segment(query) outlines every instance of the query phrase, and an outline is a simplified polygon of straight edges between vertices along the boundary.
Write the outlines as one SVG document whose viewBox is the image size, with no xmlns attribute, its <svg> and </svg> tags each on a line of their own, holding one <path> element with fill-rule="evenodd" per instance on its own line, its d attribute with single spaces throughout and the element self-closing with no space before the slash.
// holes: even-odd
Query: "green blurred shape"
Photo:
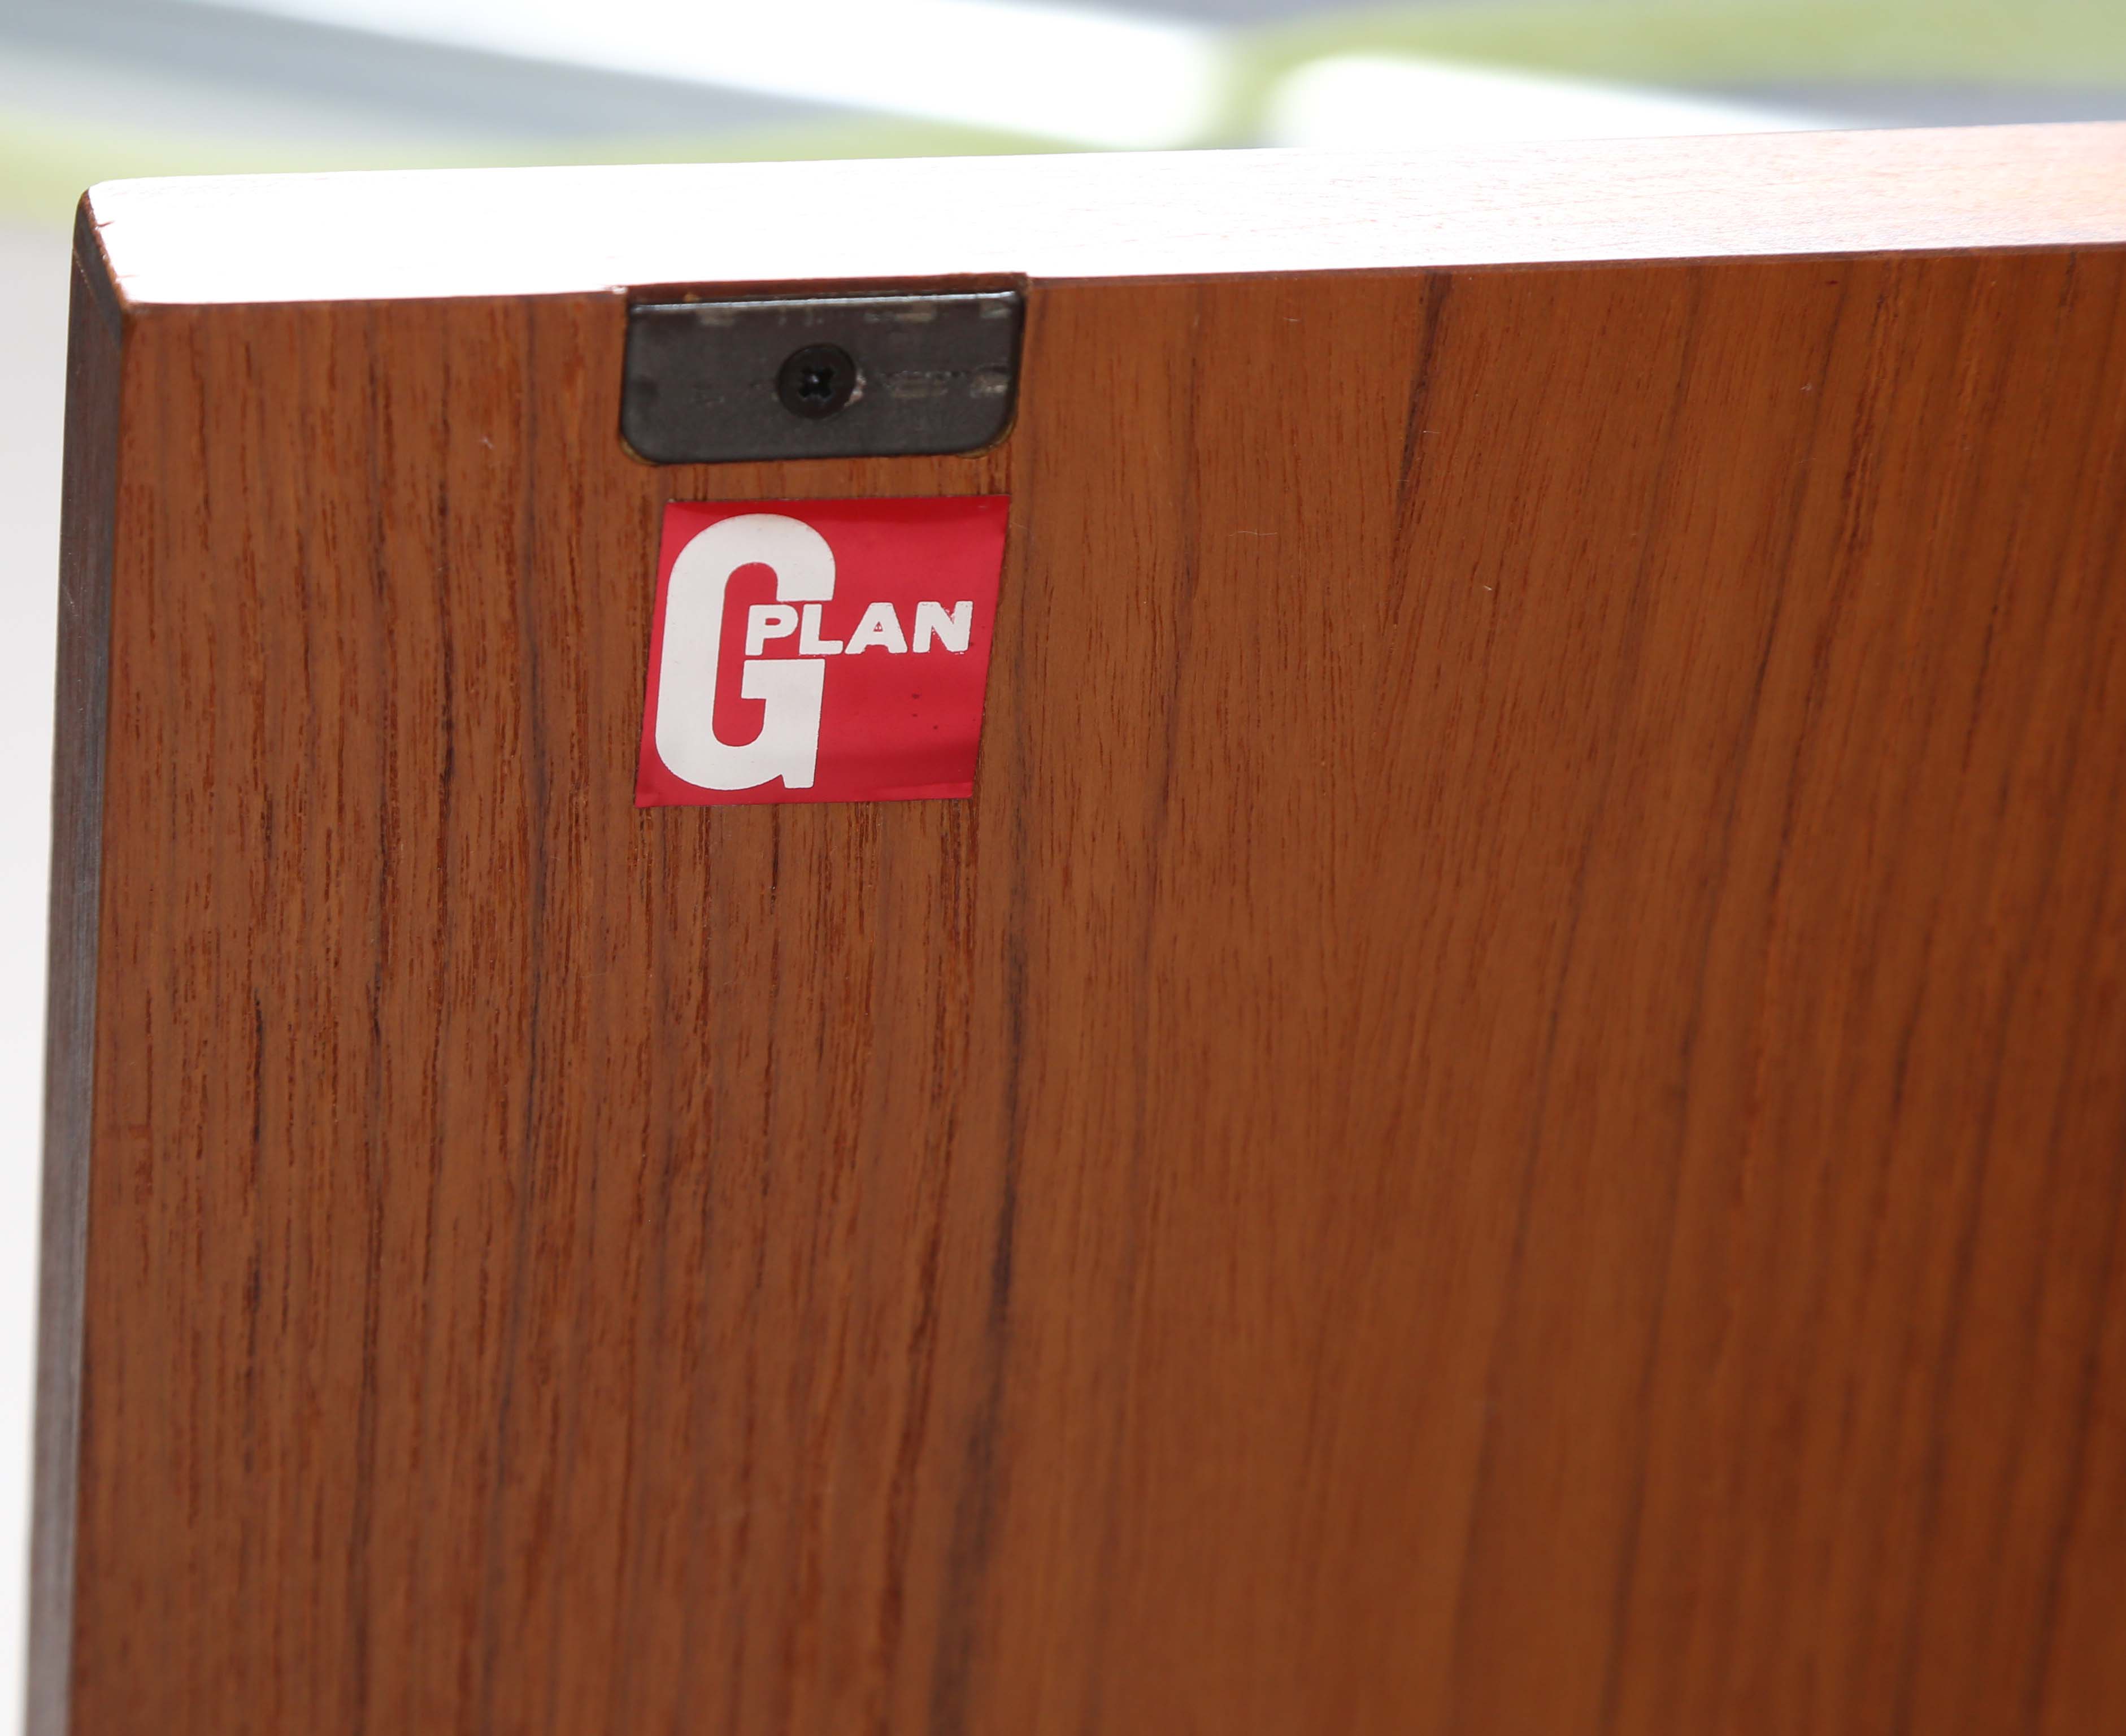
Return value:
<svg viewBox="0 0 2126 1736">
<path fill-rule="evenodd" d="M 1640 82 L 1704 83 L 1798 81 L 2101 84 L 2126 82 L 2126 7 L 2115 0 L 1580 0 L 1533 4 L 1462 2 L 1348 11 L 1248 32 L 1238 46 L 1253 66 L 1281 69 L 1326 54 L 1405 52 Z"/>
<path fill-rule="evenodd" d="M 1538 4 L 1450 0 L 1450 3 L 1393 6 L 1338 12 L 1249 31 L 1236 37 L 1231 97 L 1217 142 L 1239 143 L 1254 134 L 1263 106 L 1277 80 L 1297 67 L 1328 55 L 1393 54 L 1550 72 L 1637 85 L 1733 86 L 1790 83 L 2034 85 L 2103 89 L 2126 84 L 2126 4 L 2119 0 L 1549 0 Z"/>
</svg>

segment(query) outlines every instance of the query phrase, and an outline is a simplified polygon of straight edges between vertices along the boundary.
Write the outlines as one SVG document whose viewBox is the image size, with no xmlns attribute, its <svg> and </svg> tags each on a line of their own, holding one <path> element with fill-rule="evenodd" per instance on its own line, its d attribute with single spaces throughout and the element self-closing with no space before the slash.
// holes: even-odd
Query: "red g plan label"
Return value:
<svg viewBox="0 0 2126 1736">
<path fill-rule="evenodd" d="M 1007 496 L 966 498 L 667 505 L 664 516 L 636 795 L 638 806 L 800 801 L 870 801 L 970 796 L 975 773 L 1009 503 Z"/>
</svg>

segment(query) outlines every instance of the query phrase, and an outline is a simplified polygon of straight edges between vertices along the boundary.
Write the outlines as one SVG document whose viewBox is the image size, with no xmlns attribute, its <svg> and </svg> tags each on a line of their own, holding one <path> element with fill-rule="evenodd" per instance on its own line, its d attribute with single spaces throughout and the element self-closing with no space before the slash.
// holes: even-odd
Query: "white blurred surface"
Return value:
<svg viewBox="0 0 2126 1736">
<path fill-rule="evenodd" d="M 1107 147 L 1155 148 L 1188 143 L 1214 119 L 1225 74 L 1223 48 L 1215 35 L 1191 24 L 1042 0 L 807 0 L 801 8 L 755 4 L 706 5 L 700 0 L 631 0 L 627 6 L 586 7 L 578 0 L 217 0 L 217 3 L 353 31 L 617 73 L 643 74 Z"/>
<path fill-rule="evenodd" d="M 49 800 L 68 245 L 63 233 L 0 228 L 0 1730 L 17 1729 L 21 1702 L 38 1206 Z"/>
</svg>

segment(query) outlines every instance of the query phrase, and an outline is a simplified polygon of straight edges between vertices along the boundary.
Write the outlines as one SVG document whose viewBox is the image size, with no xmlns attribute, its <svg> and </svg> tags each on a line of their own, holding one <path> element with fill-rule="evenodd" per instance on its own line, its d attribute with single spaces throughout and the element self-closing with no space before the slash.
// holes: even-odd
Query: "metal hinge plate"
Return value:
<svg viewBox="0 0 2126 1736">
<path fill-rule="evenodd" d="M 621 417 L 622 437 L 641 458 L 663 464 L 957 453 L 990 445 L 1008 428 L 1014 408 L 1023 303 L 1015 290 L 648 304 L 630 309 Z"/>
</svg>

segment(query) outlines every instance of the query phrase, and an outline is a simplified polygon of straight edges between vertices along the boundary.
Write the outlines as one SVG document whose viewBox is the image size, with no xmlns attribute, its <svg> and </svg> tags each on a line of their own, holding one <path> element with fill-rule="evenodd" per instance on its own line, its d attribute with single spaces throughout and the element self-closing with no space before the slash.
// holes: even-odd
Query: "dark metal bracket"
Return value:
<svg viewBox="0 0 2126 1736">
<path fill-rule="evenodd" d="M 1015 401 L 1023 302 L 1016 290 L 647 304 L 630 309 L 621 417 L 622 438 L 640 457 L 660 464 L 958 453 L 990 445 L 1009 427 Z"/>
</svg>

